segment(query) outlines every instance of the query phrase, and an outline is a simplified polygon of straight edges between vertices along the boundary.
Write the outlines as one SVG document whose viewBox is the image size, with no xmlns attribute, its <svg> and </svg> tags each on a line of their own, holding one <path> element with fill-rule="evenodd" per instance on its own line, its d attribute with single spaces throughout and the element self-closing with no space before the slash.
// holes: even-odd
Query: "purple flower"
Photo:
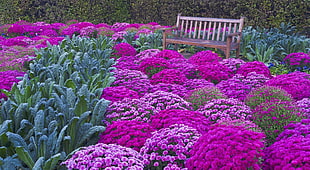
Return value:
<svg viewBox="0 0 310 170">
<path fill-rule="evenodd" d="M 127 43 L 118 43 L 120 44 L 116 44 L 113 48 L 113 50 L 116 52 L 112 53 L 113 57 L 120 58 L 118 57 L 127 56 L 135 56 L 137 52 L 136 51 L 134 47 Z"/>
<path fill-rule="evenodd" d="M 150 90 L 151 94 L 152 92 L 161 91 L 169 92 L 174 94 L 178 95 L 183 98 L 187 93 L 189 91 L 184 86 L 177 84 L 162 83 L 158 83 L 158 84 L 152 86 L 152 89 Z"/>
<path fill-rule="evenodd" d="M 224 65 L 222 65 L 217 62 L 213 62 L 213 63 L 208 62 L 203 65 L 199 65 L 198 68 L 197 67 L 199 73 L 198 73 L 200 77 L 209 81 L 215 84 L 216 84 L 223 80 L 226 80 L 232 77 L 233 75 L 233 71 L 226 66 Z"/>
<path fill-rule="evenodd" d="M 178 52 L 174 50 L 170 50 L 167 49 L 160 51 L 155 57 L 167 59 L 170 60 L 168 59 L 180 58 L 184 58 L 184 56 Z"/>
<path fill-rule="evenodd" d="M 281 133 L 279 135 L 276 139 L 277 141 L 281 140 L 286 139 L 293 136 L 304 136 L 302 137 L 310 136 L 310 119 L 304 119 L 299 122 L 291 123 L 285 126 L 284 127 L 284 131 Z"/>
<path fill-rule="evenodd" d="M 131 90 L 123 86 L 115 86 L 111 87 L 106 87 L 103 91 L 101 98 L 103 98 L 112 102 L 118 101 L 123 99 L 126 98 L 135 99 L 139 98 L 138 92 Z"/>
<path fill-rule="evenodd" d="M 189 59 L 189 63 L 197 65 L 204 65 L 209 62 L 218 62 L 222 60 L 222 58 L 218 56 L 219 55 L 209 50 L 207 51 L 202 51 L 198 52 L 190 57 Z"/>
<path fill-rule="evenodd" d="M 258 74 L 263 74 L 265 77 L 272 78 L 271 73 L 268 67 L 262 62 L 256 61 L 252 61 L 254 62 L 248 62 L 244 64 L 241 65 L 239 69 L 238 69 L 236 73 L 239 74 L 244 75 L 242 76 L 247 76 L 248 73 L 255 72 Z"/>
<path fill-rule="evenodd" d="M 150 79 L 151 84 L 165 83 L 172 84 L 178 84 L 182 85 L 187 79 L 185 75 L 180 71 L 175 69 L 163 69 L 163 70 L 159 72 L 154 74 Z"/>
<path fill-rule="evenodd" d="M 310 98 L 305 98 L 303 99 L 296 102 L 296 103 L 298 107 L 300 112 L 302 112 L 300 113 L 306 116 L 304 117 L 310 118 Z"/>
</svg>

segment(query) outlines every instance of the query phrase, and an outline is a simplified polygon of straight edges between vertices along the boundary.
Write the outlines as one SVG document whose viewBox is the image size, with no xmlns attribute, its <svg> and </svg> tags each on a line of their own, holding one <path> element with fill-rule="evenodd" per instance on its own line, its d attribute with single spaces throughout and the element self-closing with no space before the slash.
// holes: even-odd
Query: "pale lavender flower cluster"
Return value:
<svg viewBox="0 0 310 170">
<path fill-rule="evenodd" d="M 149 104 L 154 107 L 154 112 L 158 112 L 162 110 L 169 109 L 174 109 L 191 110 L 191 104 L 179 96 L 175 94 L 168 92 L 161 91 L 157 91 L 155 92 L 146 94 L 142 97 L 139 99 L 142 101 Z"/>
<path fill-rule="evenodd" d="M 310 169 L 310 152 L 309 148 L 310 144 L 310 137 L 308 134 L 308 137 L 298 136 L 290 137 L 276 142 L 264 150 L 264 154 L 265 154 L 264 158 L 263 169 L 269 170 L 274 169 L 299 169 L 303 170 Z"/>
<path fill-rule="evenodd" d="M 115 102 L 121 100 L 125 98 L 135 99 L 139 98 L 139 96 L 138 92 L 131 90 L 123 86 L 113 86 L 111 87 L 106 87 L 103 91 L 101 98 L 103 98 L 112 102 Z"/>
<path fill-rule="evenodd" d="M 240 59 L 232 58 L 227 58 L 229 59 L 224 59 L 221 61 L 219 61 L 219 63 L 227 66 L 232 70 L 233 70 L 234 73 L 236 73 L 236 72 L 240 67 L 242 65 L 246 63 L 244 60 Z"/>
<path fill-rule="evenodd" d="M 147 58 L 155 57 L 160 51 L 159 49 L 148 49 L 146 50 L 145 50 L 137 54 L 136 57 L 137 58 L 135 62 L 137 64 L 138 64 L 142 61 Z"/>
<path fill-rule="evenodd" d="M 171 125 L 176 124 L 183 124 L 196 129 L 201 133 L 206 133 L 208 128 L 212 123 L 213 122 L 208 121 L 205 116 L 201 113 L 197 111 L 184 110 L 174 109 L 167 109 L 159 112 L 151 116 L 149 121 L 150 125 L 158 130 L 163 128 L 167 128 Z"/>
<path fill-rule="evenodd" d="M 125 98 L 125 99 L 115 102 L 114 102 L 108 106 L 106 114 L 106 118 L 105 123 L 108 124 L 113 121 L 122 120 L 134 120 L 146 122 L 148 121 L 151 115 L 158 111 L 149 103 L 139 99 L 135 99 Z"/>
<path fill-rule="evenodd" d="M 189 90 L 193 90 L 198 88 L 202 88 L 208 86 L 216 86 L 213 83 L 208 81 L 204 79 L 190 79 L 186 81 L 185 81 L 183 85 L 185 87 Z"/>
<path fill-rule="evenodd" d="M 83 27 L 80 31 L 80 35 L 84 37 L 92 37 L 96 38 L 98 33 L 98 31 L 96 27 L 92 26 L 86 26 L 88 27 Z"/>
<path fill-rule="evenodd" d="M 180 95 L 178 96 L 183 97 L 187 94 L 188 90 L 184 86 L 177 84 L 162 83 L 158 83 L 158 84 L 152 86 L 152 87 L 150 91 L 152 94 L 152 92 L 161 91 L 169 92 L 175 94 Z"/>
<path fill-rule="evenodd" d="M 206 116 L 208 120 L 216 122 L 219 120 L 231 120 L 235 119 L 250 120 L 252 117 L 252 112 L 250 108 L 242 102 L 236 99 L 230 98 L 226 99 L 214 99 L 210 101 L 201 108 L 198 111 L 202 112 L 204 116 Z"/>
<path fill-rule="evenodd" d="M 263 150 L 264 145 L 263 140 L 265 136 L 263 133 L 248 130 L 242 127 L 236 126 L 218 125 L 216 126 L 211 126 L 208 131 L 208 133 L 203 134 L 194 145 L 190 153 L 190 157 L 185 163 L 185 167 L 189 169 L 244 169 L 249 169 L 260 170 L 261 168 L 260 161 L 263 155 Z"/>
<path fill-rule="evenodd" d="M 151 137 L 151 132 L 155 131 L 155 129 L 147 123 L 139 121 L 131 120 L 127 120 L 125 121 L 116 121 L 112 122 L 100 136 L 98 143 L 113 144 L 117 144 L 126 147 L 131 148 L 139 152 L 141 147 L 143 146 L 146 140 L 147 139 Z"/>
<path fill-rule="evenodd" d="M 252 90 L 259 87 L 263 86 L 270 78 L 267 77 L 262 74 L 259 74 L 255 72 L 251 72 L 249 73 L 248 73 L 246 77 L 245 76 L 243 80 L 242 80 L 246 85 L 250 85 Z"/>
<path fill-rule="evenodd" d="M 310 136 L 310 119 L 304 119 L 299 122 L 291 123 L 285 126 L 284 127 L 284 131 L 281 133 L 279 135 L 276 139 L 277 141 L 289 138 L 289 137 L 298 136 L 307 137 L 305 136 Z"/>
<path fill-rule="evenodd" d="M 157 131 L 153 132 L 151 138 L 147 139 L 144 145 L 141 149 L 140 154 L 147 160 L 145 165 L 150 168 L 155 167 L 159 169 L 163 169 L 165 167 L 170 163 L 172 164 L 176 164 L 177 166 L 184 167 L 184 163 L 189 157 L 189 153 L 194 143 L 198 140 L 201 135 L 197 130 L 188 126 L 181 124 L 175 124 L 165 128 L 161 129 Z"/>
<path fill-rule="evenodd" d="M 135 170 L 143 170 L 144 166 L 144 162 L 143 159 L 139 153 L 133 149 L 114 144 L 108 144 L 98 143 L 98 144 L 80 148 L 80 150 L 76 151 L 72 156 L 72 157 L 65 161 L 60 164 L 65 165 L 70 170 L 76 169 L 83 170 L 97 170 L 101 169 L 110 170 L 120 169 Z"/>
<path fill-rule="evenodd" d="M 302 112 L 300 113 L 306 116 L 304 117 L 310 118 L 310 98 L 305 98 L 296 102 L 297 106 L 298 107 L 300 112 Z"/>
</svg>

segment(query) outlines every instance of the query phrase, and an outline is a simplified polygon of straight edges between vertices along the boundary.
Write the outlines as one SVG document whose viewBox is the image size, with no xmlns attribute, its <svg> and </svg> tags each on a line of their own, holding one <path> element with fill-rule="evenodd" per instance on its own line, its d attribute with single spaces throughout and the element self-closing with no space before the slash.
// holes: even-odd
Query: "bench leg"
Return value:
<svg viewBox="0 0 310 170">
<path fill-rule="evenodd" d="M 240 56 L 239 57 L 240 53 L 240 48 L 237 48 L 236 51 L 236 58 L 239 58 Z"/>
<path fill-rule="evenodd" d="M 225 54 L 227 60 L 230 56 L 230 48 L 227 48 Z"/>
</svg>

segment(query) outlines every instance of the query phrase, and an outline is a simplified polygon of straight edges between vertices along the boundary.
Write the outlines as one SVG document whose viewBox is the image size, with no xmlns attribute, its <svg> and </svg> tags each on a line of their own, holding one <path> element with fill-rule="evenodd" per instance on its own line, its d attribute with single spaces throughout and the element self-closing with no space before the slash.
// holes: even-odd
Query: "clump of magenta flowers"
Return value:
<svg viewBox="0 0 310 170">
<path fill-rule="evenodd" d="M 226 99 L 214 99 L 205 104 L 205 105 L 198 110 L 199 111 L 210 121 L 216 122 L 220 120 L 232 120 L 236 119 L 249 120 L 252 118 L 252 112 L 250 108 L 242 102 L 236 99 L 230 98 Z"/>
<path fill-rule="evenodd" d="M 150 91 L 150 92 L 163 91 L 168 92 L 179 95 L 179 96 L 183 98 L 186 94 L 189 91 L 182 85 L 177 84 L 163 83 L 160 83 L 153 85 Z"/>
<path fill-rule="evenodd" d="M 299 109 L 299 110 L 305 117 L 310 118 L 310 98 L 305 98 L 301 100 L 298 100 L 296 103 Z"/>
<path fill-rule="evenodd" d="M 151 84 L 165 83 L 176 84 L 184 84 L 184 83 L 187 79 L 185 75 L 180 71 L 176 69 L 165 69 L 153 75 L 150 79 Z"/>
<path fill-rule="evenodd" d="M 198 75 L 203 79 L 205 79 L 215 84 L 216 84 L 223 80 L 226 80 L 232 77 L 233 75 L 233 71 L 225 65 L 220 64 L 217 62 L 208 62 L 203 65 L 199 65 L 197 68 L 198 72 Z"/>
<path fill-rule="evenodd" d="M 272 77 L 271 73 L 268 67 L 262 62 L 256 61 L 252 61 L 254 62 L 246 62 L 246 63 L 241 65 L 239 69 L 238 69 L 236 73 L 245 76 L 249 73 L 254 72 L 256 72 L 258 74 L 262 74 L 267 77 L 269 78 L 273 78 Z"/>
<path fill-rule="evenodd" d="M 236 126 L 230 126 L 217 124 L 210 127 L 208 133 L 203 134 L 194 145 L 190 153 L 190 157 L 185 163 L 185 167 L 189 169 L 250 169 L 259 170 L 261 167 L 261 159 L 263 155 L 264 139 L 265 135 L 263 133 L 245 129 L 244 127 Z"/>
<path fill-rule="evenodd" d="M 135 56 L 137 52 L 136 52 L 135 48 L 131 45 L 127 43 L 118 43 L 120 44 L 116 44 L 113 48 L 113 49 L 115 52 L 111 55 L 117 58 L 124 56 Z"/>
<path fill-rule="evenodd" d="M 185 95 L 184 99 L 192 104 L 193 109 L 196 110 L 197 110 L 202 107 L 207 103 L 213 99 L 222 99 L 227 98 L 226 95 L 223 94 L 220 89 L 214 86 L 207 86 L 199 88 L 190 91 Z"/>
<path fill-rule="evenodd" d="M 168 59 L 166 60 L 177 58 L 184 58 L 184 56 L 177 51 L 173 50 L 166 49 L 161 51 L 157 54 L 156 53 L 156 57 L 161 58 Z"/>
<path fill-rule="evenodd" d="M 150 57 L 152 58 L 147 58 L 141 61 L 139 65 L 139 70 L 149 76 L 147 77 L 151 77 L 155 74 L 165 69 L 167 69 L 171 68 L 171 65 L 168 60 L 167 60 L 163 58 L 155 57 Z"/>
<path fill-rule="evenodd" d="M 98 143 L 113 144 L 117 144 L 126 147 L 131 148 L 139 152 L 141 147 L 143 146 L 147 138 L 151 137 L 151 132 L 155 131 L 155 129 L 147 123 L 139 121 L 133 120 L 126 120 L 124 121 L 115 121 L 108 125 L 106 129 L 100 136 Z"/>
<path fill-rule="evenodd" d="M 112 102 L 115 102 L 121 100 L 125 98 L 135 99 L 139 98 L 138 92 L 134 91 L 129 89 L 124 86 L 113 86 L 111 87 L 106 87 L 103 91 L 101 98 L 103 98 Z"/>
<path fill-rule="evenodd" d="M 0 79 L 1 83 L 0 85 L 0 89 L 8 91 L 10 91 L 12 86 L 13 86 L 14 83 L 17 83 L 21 80 L 17 79 L 17 77 L 21 77 L 26 73 L 14 70 L 13 71 L 10 70 L 6 71 L 0 72 Z M 6 96 L 3 92 L 2 94 L 0 90 L 0 99 L 2 98 L 6 98 L 9 96 Z"/>
<path fill-rule="evenodd" d="M 159 112 L 151 116 L 149 120 L 150 125 L 158 130 L 163 128 L 167 128 L 171 125 L 176 124 L 183 124 L 196 129 L 202 134 L 206 132 L 211 123 L 211 122 L 206 119 L 200 112 L 196 111 L 185 110 L 175 109 L 167 109 Z"/>
<path fill-rule="evenodd" d="M 209 62 L 218 62 L 223 60 L 222 58 L 218 56 L 218 54 L 213 52 L 209 50 L 205 51 L 201 51 L 196 53 L 189 58 L 189 63 L 197 65 L 204 65 Z"/>
<path fill-rule="evenodd" d="M 296 53 L 292 53 L 287 55 L 283 60 L 285 64 L 291 71 L 295 71 L 299 69 L 302 70 L 304 68 L 310 68 L 310 55 L 306 53 L 300 52 Z"/>
<path fill-rule="evenodd" d="M 144 161 L 140 154 L 136 151 L 130 148 L 125 147 L 115 144 L 108 144 L 98 143 L 98 144 L 80 148 L 80 149 L 73 154 L 71 158 L 61 163 L 61 164 L 66 166 L 69 170 L 80 169 L 78 170 L 99 169 L 111 170 L 118 169 L 138 170 L 143 170 L 144 166 Z"/>
<path fill-rule="evenodd" d="M 198 140 L 201 135 L 197 130 L 188 126 L 181 124 L 175 124 L 168 127 L 169 128 L 164 128 L 154 132 L 153 133 L 151 138 L 147 139 L 145 145 L 141 148 L 140 153 L 144 159 L 147 159 L 146 167 L 149 168 L 154 167 L 157 169 L 163 169 L 167 166 L 176 165 L 180 168 L 184 167 L 184 163 L 189 157 L 189 153 L 194 143 Z"/>
<path fill-rule="evenodd" d="M 264 155 L 265 153 L 264 160 L 263 169 L 269 170 L 276 169 L 310 169 L 310 152 L 309 148 L 310 144 L 310 136 L 305 137 L 301 136 L 294 136 L 276 142 L 264 150 Z"/>
<path fill-rule="evenodd" d="M 280 134 L 279 135 L 276 139 L 277 141 L 289 138 L 289 137 L 296 136 L 306 137 L 310 135 L 310 119 L 304 119 L 299 122 L 291 123 L 286 126 L 284 126 L 284 131 Z"/>
</svg>

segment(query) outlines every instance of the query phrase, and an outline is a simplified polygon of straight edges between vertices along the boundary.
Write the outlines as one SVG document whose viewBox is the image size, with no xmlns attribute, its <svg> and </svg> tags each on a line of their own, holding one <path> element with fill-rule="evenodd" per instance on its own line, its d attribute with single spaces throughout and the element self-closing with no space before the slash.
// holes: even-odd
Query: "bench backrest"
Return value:
<svg viewBox="0 0 310 170">
<path fill-rule="evenodd" d="M 177 36 L 179 37 L 186 38 L 201 39 L 217 41 L 226 41 L 226 39 L 227 35 L 231 33 L 242 32 L 242 30 L 244 22 L 244 18 L 236 19 L 213 18 L 197 17 L 181 16 L 181 14 L 180 13 L 177 17 L 177 21 L 176 26 L 178 28 L 177 32 Z M 234 41 L 240 41 L 240 39 L 236 38 L 238 39 L 234 39 Z"/>
</svg>

